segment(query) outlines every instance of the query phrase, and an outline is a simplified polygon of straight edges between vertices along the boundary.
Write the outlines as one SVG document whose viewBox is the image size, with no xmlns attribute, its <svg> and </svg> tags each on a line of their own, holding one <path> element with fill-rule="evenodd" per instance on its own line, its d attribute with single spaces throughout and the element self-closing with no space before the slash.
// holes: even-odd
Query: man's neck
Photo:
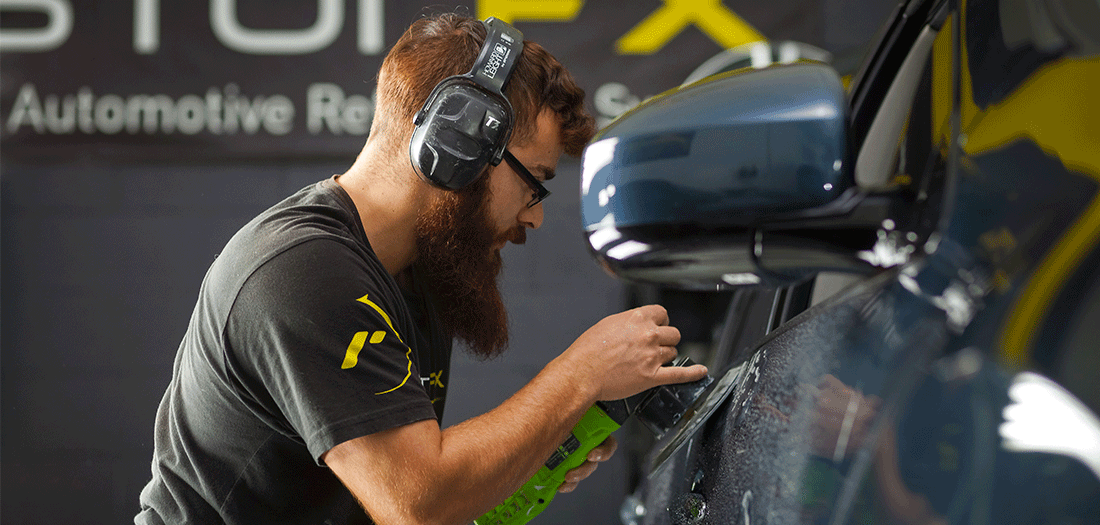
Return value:
<svg viewBox="0 0 1100 525">
<path fill-rule="evenodd" d="M 431 188 L 417 180 L 408 162 L 401 164 L 393 162 L 395 156 L 384 153 L 368 144 L 351 168 L 336 179 L 352 199 L 360 215 L 366 236 L 379 260 L 391 275 L 396 276 L 409 267 L 416 257 L 416 242 L 415 231 L 417 215 L 429 202 Z"/>
</svg>

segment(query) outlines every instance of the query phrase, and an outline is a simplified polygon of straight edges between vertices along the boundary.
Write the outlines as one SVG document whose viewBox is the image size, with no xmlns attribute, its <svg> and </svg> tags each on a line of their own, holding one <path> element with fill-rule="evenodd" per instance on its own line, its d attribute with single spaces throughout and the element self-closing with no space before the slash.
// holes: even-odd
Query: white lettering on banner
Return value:
<svg viewBox="0 0 1100 525">
<path fill-rule="evenodd" d="M 374 108 L 373 101 L 361 95 L 345 96 L 344 92 L 339 86 L 329 83 L 316 83 L 309 86 L 307 93 L 307 129 L 313 135 L 319 134 L 326 127 L 332 133 L 338 135 L 345 133 L 353 135 L 365 135 L 369 130 Z"/>
<path fill-rule="evenodd" d="M 228 48 L 244 53 L 263 55 L 283 55 L 312 53 L 323 49 L 332 43 L 338 35 L 342 26 L 344 13 L 343 0 L 318 0 L 318 16 L 313 26 L 302 30 L 261 30 L 246 28 L 239 23 L 236 13 L 237 0 L 211 0 L 210 11 L 211 25 L 217 38 Z"/>
<path fill-rule="evenodd" d="M 95 95 L 89 87 L 83 87 L 75 94 L 46 94 L 41 97 L 33 83 L 26 83 L 20 88 L 5 123 L 5 130 L 13 135 L 28 126 L 38 134 L 70 134 L 75 132 L 113 134 L 125 131 L 130 134 L 170 134 L 176 132 L 191 135 L 206 131 L 213 134 L 254 134 L 261 131 L 277 136 L 289 134 L 293 128 L 295 108 L 289 97 L 279 94 L 250 98 L 240 95 L 237 85 L 229 84 L 222 89 L 210 87 L 204 96 L 186 94 L 176 99 L 164 94 L 136 94 L 125 96 L 114 94 Z M 374 107 L 365 97 L 345 97 L 340 107 L 340 121 L 351 134 L 359 130 L 354 125 L 364 119 L 369 124 L 371 111 L 363 110 L 364 106 Z"/>
<path fill-rule="evenodd" d="M 377 55 L 383 52 L 385 48 L 384 31 L 384 19 L 383 0 L 359 0 L 358 50 L 365 55 Z"/>
<path fill-rule="evenodd" d="M 134 0 L 133 47 L 138 54 L 153 54 L 159 49 L 160 41 L 160 0 Z"/>
<path fill-rule="evenodd" d="M 214 33 L 220 42 L 230 49 L 243 53 L 261 55 L 296 55 L 312 53 L 326 48 L 335 41 L 344 26 L 345 19 L 344 0 L 317 0 L 318 14 L 313 26 L 303 29 L 253 29 L 242 26 L 237 16 L 238 0 L 210 0 L 210 23 Z M 134 0 L 133 49 L 139 54 L 155 54 L 160 48 L 160 0 Z M 384 0 L 358 0 L 358 50 L 365 55 L 376 55 L 384 51 Z"/>
<path fill-rule="evenodd" d="M 41 52 L 55 49 L 64 43 L 71 34 L 74 20 L 73 8 L 69 0 L 0 0 L 0 11 L 24 11 L 44 13 L 47 17 L 47 23 L 43 28 L 27 29 L 0 29 L 0 51 L 9 52 Z"/>
</svg>

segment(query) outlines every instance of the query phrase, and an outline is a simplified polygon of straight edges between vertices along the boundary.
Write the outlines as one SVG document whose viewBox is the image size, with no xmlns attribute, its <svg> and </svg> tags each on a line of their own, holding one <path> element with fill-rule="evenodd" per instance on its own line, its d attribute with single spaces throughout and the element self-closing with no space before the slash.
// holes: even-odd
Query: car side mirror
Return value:
<svg viewBox="0 0 1100 525">
<path fill-rule="evenodd" d="M 585 149 L 582 164 L 582 219 L 591 249 L 604 268 L 624 279 L 690 289 L 713 290 L 735 285 L 796 282 L 821 271 L 866 271 L 870 267 L 856 255 L 874 244 L 875 231 L 884 218 L 885 206 L 867 206 L 874 201 L 856 187 L 847 146 L 847 102 L 840 78 L 828 65 L 807 62 L 725 73 L 653 97 L 602 129 Z"/>
</svg>

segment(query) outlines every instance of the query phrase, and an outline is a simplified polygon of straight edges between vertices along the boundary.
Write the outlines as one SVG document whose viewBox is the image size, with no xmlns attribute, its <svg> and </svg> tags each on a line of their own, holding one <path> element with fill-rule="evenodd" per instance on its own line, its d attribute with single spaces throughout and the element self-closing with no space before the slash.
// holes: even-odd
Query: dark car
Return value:
<svg viewBox="0 0 1100 525">
<path fill-rule="evenodd" d="M 593 254 L 609 272 L 635 285 L 639 302 L 662 301 L 685 334 L 684 349 L 709 366 L 715 380 L 678 424 L 637 449 L 636 491 L 623 505 L 623 524 L 878 523 L 1100 523 L 1100 167 L 1100 4 L 1093 0 L 911 0 L 898 5 L 847 88 L 832 66 L 808 61 L 720 73 L 652 98 L 601 130 L 585 152 L 582 176 L 582 217 Z"/>
</svg>

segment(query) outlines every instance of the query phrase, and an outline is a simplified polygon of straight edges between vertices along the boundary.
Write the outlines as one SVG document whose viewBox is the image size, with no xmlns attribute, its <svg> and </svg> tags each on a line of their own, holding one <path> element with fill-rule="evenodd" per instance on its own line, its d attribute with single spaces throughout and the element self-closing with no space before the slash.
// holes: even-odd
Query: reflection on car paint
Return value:
<svg viewBox="0 0 1100 525">
<path fill-rule="evenodd" d="M 736 383 L 713 411 L 685 423 L 689 436 L 671 450 L 663 441 L 654 451 L 663 463 L 639 484 L 629 524 L 688 523 L 1097 523 L 1100 507 L 1100 389 L 1095 380 L 1100 361 L 1100 168 L 1100 104 L 1091 93 L 1100 82 L 1100 40 L 1090 28 L 1100 27 L 1100 4 L 1076 0 L 913 0 L 902 3 L 851 89 L 848 144 L 857 149 L 864 145 L 886 173 L 874 190 L 889 204 L 881 208 L 858 207 L 876 194 L 834 202 L 858 203 L 842 212 L 807 207 L 801 217 L 763 212 L 742 231 L 732 227 L 735 221 L 677 220 L 669 203 L 637 209 L 670 212 L 657 223 L 618 228 L 615 242 L 646 242 L 646 258 L 611 262 L 608 268 L 642 281 L 677 286 L 767 285 L 781 292 L 800 269 L 831 266 L 831 270 L 863 271 L 828 249 L 843 246 L 874 271 L 819 305 L 770 318 L 763 334 L 751 309 L 728 319 L 714 351 L 718 366 L 736 370 Z M 930 59 L 900 73 L 921 32 L 934 35 Z M 763 188 L 779 180 L 761 163 L 751 172 L 728 171 Z M 908 102 L 884 109 L 885 93 L 900 81 Z M 873 120 L 898 133 L 865 140 Z M 604 205 L 629 207 L 650 201 L 622 202 L 630 196 L 619 190 Z M 745 337 L 730 334 L 750 331 L 756 336 L 743 348 Z M 645 198 L 659 200 L 662 191 L 652 187 Z M 728 214 L 735 217 L 738 205 L 727 199 Z M 707 107 L 720 108 L 729 101 L 713 99 Z M 690 180 L 690 165 L 675 174 Z M 692 136 L 689 122 L 678 136 Z M 719 201 L 692 206 L 693 213 Z M 753 72 L 738 80 L 751 84 Z M 617 125 L 632 126 L 631 115 Z"/>
<path fill-rule="evenodd" d="M 1100 420 L 1079 400 L 1064 388 L 1053 381 L 1033 372 L 1024 372 L 1014 377 L 1007 393 L 1012 401 L 1003 411 L 1004 421 L 998 429 L 1005 449 L 1017 452 L 1042 452 L 1066 456 L 1081 462 L 1100 479 Z"/>
</svg>

